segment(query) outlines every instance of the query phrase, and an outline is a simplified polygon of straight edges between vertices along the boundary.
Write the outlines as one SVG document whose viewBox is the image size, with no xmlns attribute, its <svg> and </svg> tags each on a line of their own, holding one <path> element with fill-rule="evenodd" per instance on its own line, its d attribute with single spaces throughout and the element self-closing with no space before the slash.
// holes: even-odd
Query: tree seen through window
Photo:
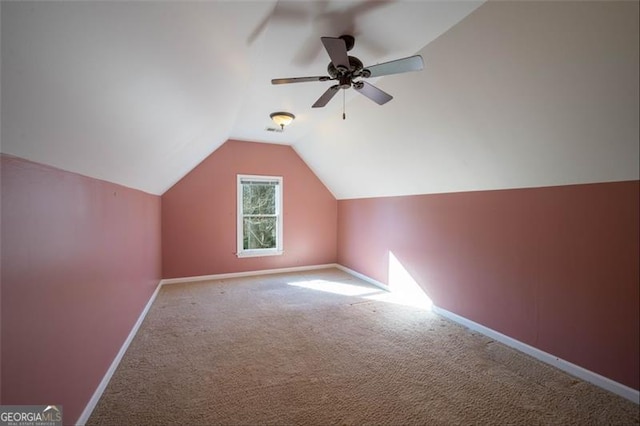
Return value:
<svg viewBox="0 0 640 426">
<path fill-rule="evenodd" d="M 258 249 L 273 249 L 277 247 L 277 227 L 278 223 L 276 201 L 277 203 L 277 186 L 269 182 L 243 182 L 242 187 L 243 231 L 243 249 L 247 250 Z"/>
</svg>

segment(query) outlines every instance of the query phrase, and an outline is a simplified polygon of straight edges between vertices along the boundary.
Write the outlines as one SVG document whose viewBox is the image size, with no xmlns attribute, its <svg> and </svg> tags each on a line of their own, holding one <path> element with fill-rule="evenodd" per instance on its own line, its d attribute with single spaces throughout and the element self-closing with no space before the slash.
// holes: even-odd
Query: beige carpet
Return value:
<svg viewBox="0 0 640 426">
<path fill-rule="evenodd" d="M 336 269 L 299 273 L 164 286 L 87 424 L 98 425 L 326 424 L 521 425 L 551 424 L 564 425 L 639 425 L 639 406 L 566 374 L 434 314 L 406 306 L 368 299 L 381 291 Z M 325 287 L 334 292 L 364 293 L 352 296 L 323 291 Z"/>
</svg>

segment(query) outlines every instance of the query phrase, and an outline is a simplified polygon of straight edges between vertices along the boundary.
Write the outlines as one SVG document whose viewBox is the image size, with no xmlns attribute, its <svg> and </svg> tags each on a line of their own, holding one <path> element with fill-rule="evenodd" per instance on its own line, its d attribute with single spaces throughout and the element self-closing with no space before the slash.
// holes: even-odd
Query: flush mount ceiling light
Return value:
<svg viewBox="0 0 640 426">
<path fill-rule="evenodd" d="M 289 125 L 295 118 L 296 117 L 292 114 L 287 112 L 275 112 L 270 114 L 270 118 L 283 130 L 285 126 Z"/>
</svg>

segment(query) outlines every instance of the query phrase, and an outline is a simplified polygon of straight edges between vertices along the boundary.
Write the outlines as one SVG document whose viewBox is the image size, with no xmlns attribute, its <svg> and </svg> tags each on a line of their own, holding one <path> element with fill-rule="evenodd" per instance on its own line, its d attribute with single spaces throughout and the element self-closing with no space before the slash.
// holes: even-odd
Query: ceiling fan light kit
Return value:
<svg viewBox="0 0 640 426">
<path fill-rule="evenodd" d="M 295 118 L 295 115 L 292 114 L 288 112 L 284 112 L 280 111 L 282 112 L 275 112 L 270 114 L 270 117 L 274 123 L 280 126 L 281 130 L 283 130 L 285 126 L 289 125 Z"/>
<path fill-rule="evenodd" d="M 394 97 L 371 84 L 357 79 L 374 77 L 422 70 L 424 65 L 422 57 L 418 55 L 365 67 L 359 59 L 353 56 L 349 56 L 347 52 L 352 49 L 355 43 L 354 37 L 349 35 L 343 35 L 337 38 L 333 37 L 321 37 L 321 41 L 331 60 L 327 67 L 328 76 L 299 77 L 272 79 L 273 85 L 317 81 L 325 81 L 334 80 L 338 83 L 328 88 L 312 106 L 314 108 L 324 107 L 335 95 L 341 89 L 346 89 L 353 87 L 356 91 L 380 105 L 387 103 Z M 343 119 L 346 116 L 343 110 Z"/>
</svg>

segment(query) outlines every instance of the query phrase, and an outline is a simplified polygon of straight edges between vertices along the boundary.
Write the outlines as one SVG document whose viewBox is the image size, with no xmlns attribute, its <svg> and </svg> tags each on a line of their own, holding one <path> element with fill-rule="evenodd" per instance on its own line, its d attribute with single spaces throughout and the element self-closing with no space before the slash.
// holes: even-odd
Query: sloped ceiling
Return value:
<svg viewBox="0 0 640 426">
<path fill-rule="evenodd" d="M 385 78 L 378 86 L 396 97 L 381 108 L 359 97 L 348 105 L 348 119 L 344 123 L 336 117 L 320 122 L 310 136 L 296 143 L 294 147 L 339 198 L 347 198 L 500 189 L 630 180 L 639 178 L 639 2 L 542 2 L 498 1 L 485 3 L 451 30 L 419 51 L 425 60 L 425 71 Z"/>
<path fill-rule="evenodd" d="M 157 194 L 162 193 L 228 139 L 290 144 L 338 198 L 347 198 L 508 188 L 639 179 L 638 2 L 468 2 L 456 1 L 318 2 L 216 1 L 202 2 L 2 2 L 2 119 L 1 150 L 7 153 Z M 319 37 L 346 34 L 356 35 L 356 45 L 350 53 L 369 65 L 419 53 L 425 59 L 425 71 L 370 80 L 395 98 L 381 107 L 351 90 L 345 92 L 347 120 L 342 120 L 342 100 L 339 94 L 322 110 L 310 106 L 332 82 L 271 86 L 271 78 L 325 74 L 328 58 Z M 280 110 L 296 113 L 296 121 L 282 133 L 267 132 L 269 113 Z"/>
</svg>

